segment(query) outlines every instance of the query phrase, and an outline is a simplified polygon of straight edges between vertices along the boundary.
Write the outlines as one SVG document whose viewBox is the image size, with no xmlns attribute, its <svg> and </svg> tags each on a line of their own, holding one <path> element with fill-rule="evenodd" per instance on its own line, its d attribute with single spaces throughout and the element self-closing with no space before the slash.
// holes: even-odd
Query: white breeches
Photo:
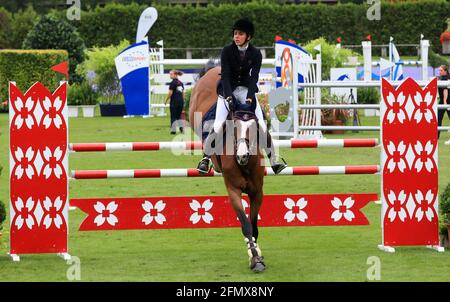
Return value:
<svg viewBox="0 0 450 302">
<path fill-rule="evenodd" d="M 216 111 L 216 115 L 214 123 L 214 129 L 215 133 L 218 133 L 226 120 L 229 112 L 226 103 L 225 99 L 219 96 L 217 103 Z M 247 94 L 248 92 L 248 88 L 242 86 L 238 86 L 233 92 L 233 96 L 243 105 L 246 101 Z M 256 103 L 257 101 L 255 112 L 256 116 L 258 119 L 258 123 L 261 129 L 265 132 L 267 129 L 263 116 L 262 110 L 259 103 L 255 95 Z"/>
</svg>

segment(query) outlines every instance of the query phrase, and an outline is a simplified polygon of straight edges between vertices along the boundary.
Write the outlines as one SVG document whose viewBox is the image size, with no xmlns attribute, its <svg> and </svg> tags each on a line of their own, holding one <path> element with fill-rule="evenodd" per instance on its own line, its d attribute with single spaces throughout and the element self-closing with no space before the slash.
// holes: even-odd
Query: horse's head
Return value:
<svg viewBox="0 0 450 302">
<path fill-rule="evenodd" d="M 235 152 L 237 163 L 242 166 L 247 165 L 251 155 L 257 155 L 257 135 L 258 127 L 255 114 L 251 112 L 243 111 L 238 111 L 234 113 L 234 117 L 233 119 L 235 127 L 235 135 L 236 141 L 235 148 Z"/>
</svg>

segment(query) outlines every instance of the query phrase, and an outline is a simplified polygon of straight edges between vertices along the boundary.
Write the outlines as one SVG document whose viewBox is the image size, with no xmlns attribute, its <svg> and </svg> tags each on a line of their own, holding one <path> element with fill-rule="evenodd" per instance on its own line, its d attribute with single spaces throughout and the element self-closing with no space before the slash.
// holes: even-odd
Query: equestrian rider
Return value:
<svg viewBox="0 0 450 302">
<path fill-rule="evenodd" d="M 233 35 L 233 42 L 223 48 L 221 55 L 221 82 L 223 90 L 219 95 L 217 103 L 214 126 L 205 141 L 205 147 L 207 142 L 219 132 L 227 118 L 229 112 L 225 103 L 238 102 L 248 104 L 257 117 L 259 126 L 267 136 L 267 145 L 264 149 L 269 159 L 272 168 L 275 174 L 279 174 L 288 165 L 277 162 L 277 157 L 271 137 L 264 120 L 263 112 L 255 95 L 258 91 L 257 85 L 262 61 L 262 56 L 260 51 L 249 42 L 254 35 L 254 26 L 252 22 L 247 19 L 238 19 L 232 27 Z M 198 165 L 197 170 L 201 173 L 209 173 L 210 155 L 205 153 L 203 158 Z"/>
</svg>

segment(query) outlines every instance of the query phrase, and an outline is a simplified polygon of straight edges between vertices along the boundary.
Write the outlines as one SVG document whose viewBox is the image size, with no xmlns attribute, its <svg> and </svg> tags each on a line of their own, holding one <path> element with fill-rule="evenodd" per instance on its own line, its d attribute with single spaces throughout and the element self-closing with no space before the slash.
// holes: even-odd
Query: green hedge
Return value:
<svg viewBox="0 0 450 302">
<path fill-rule="evenodd" d="M 418 43 L 420 34 L 424 34 L 425 38 L 430 40 L 434 50 L 440 52 L 439 34 L 447 27 L 445 21 L 450 10 L 450 3 L 443 0 L 424 0 L 417 2 L 381 3 L 381 21 L 369 21 L 366 16 L 369 5 L 346 4 L 328 5 L 281 5 L 255 2 L 239 4 L 210 5 L 206 7 L 155 5 L 158 11 L 158 19 L 150 33 L 150 39 L 153 45 L 157 41 L 163 39 L 166 48 L 204 47 L 220 47 L 231 41 L 231 26 L 236 19 L 243 16 L 251 18 L 256 25 L 255 46 L 272 46 L 275 35 L 293 39 L 302 44 L 322 36 L 333 43 L 338 36 L 342 36 L 342 43 L 360 45 L 367 35 L 372 34 L 372 44 L 387 44 L 390 36 L 394 37 L 397 44 L 406 43 Z M 134 42 L 138 20 L 141 13 L 147 6 L 135 4 L 125 5 L 112 3 L 104 7 L 82 12 L 80 21 L 71 21 L 77 27 L 87 47 L 117 44 L 124 39 Z M 65 11 L 59 13 L 65 17 Z"/>
<path fill-rule="evenodd" d="M 68 59 L 68 53 L 64 50 L 0 50 L 0 101 L 4 101 L 8 99 L 8 85 L 9 81 L 15 81 L 19 88 L 24 92 L 36 81 L 40 81 L 51 90 L 56 89 L 59 85 L 59 81 L 64 80 L 64 75 L 63 75 L 52 70 L 51 67 Z"/>
</svg>

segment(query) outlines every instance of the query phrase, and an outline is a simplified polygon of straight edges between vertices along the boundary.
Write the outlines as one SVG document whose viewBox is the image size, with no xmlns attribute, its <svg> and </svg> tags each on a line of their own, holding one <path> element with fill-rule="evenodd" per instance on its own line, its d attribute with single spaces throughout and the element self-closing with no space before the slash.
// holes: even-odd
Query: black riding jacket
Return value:
<svg viewBox="0 0 450 302">
<path fill-rule="evenodd" d="M 255 47 L 251 44 L 249 44 L 243 59 L 241 61 L 239 50 L 236 44 L 233 41 L 233 43 L 224 47 L 221 54 L 221 76 L 223 91 L 223 96 L 226 98 L 232 96 L 232 93 L 237 86 L 243 86 L 248 88 L 247 98 L 255 100 L 255 93 L 259 92 L 257 86 L 262 60 L 262 56 L 260 50 Z"/>
</svg>

